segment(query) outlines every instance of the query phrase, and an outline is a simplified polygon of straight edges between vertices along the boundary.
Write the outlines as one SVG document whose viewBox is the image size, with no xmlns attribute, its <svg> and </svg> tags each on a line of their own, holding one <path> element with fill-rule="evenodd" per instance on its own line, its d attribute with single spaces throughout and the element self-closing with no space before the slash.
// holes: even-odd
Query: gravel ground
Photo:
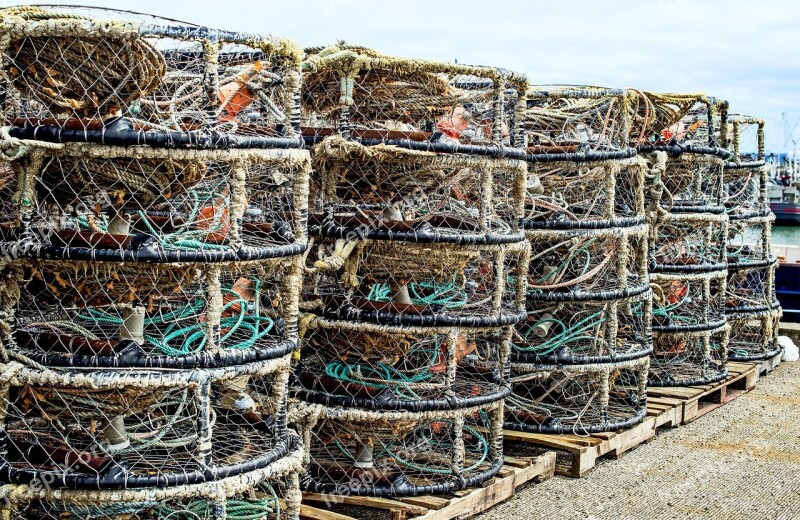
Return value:
<svg viewBox="0 0 800 520">
<path fill-rule="evenodd" d="M 482 519 L 554 520 L 565 519 L 597 520 L 724 519 L 800 519 L 800 362 L 783 364 L 761 380 L 753 391 L 683 427 L 660 431 L 654 440 L 629 452 L 620 460 L 599 461 L 597 468 L 582 480 L 556 476 L 545 483 L 527 485 L 511 500 L 478 517 Z"/>
</svg>

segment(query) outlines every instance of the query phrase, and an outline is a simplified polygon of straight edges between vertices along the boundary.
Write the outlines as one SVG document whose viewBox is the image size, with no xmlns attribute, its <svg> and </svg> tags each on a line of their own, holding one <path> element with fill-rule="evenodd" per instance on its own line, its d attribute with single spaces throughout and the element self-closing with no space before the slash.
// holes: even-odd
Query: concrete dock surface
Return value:
<svg viewBox="0 0 800 520">
<path fill-rule="evenodd" d="M 762 377 L 754 390 L 685 426 L 660 431 L 654 440 L 631 451 L 619 460 L 603 460 L 586 478 L 578 479 L 557 476 L 541 484 L 530 484 L 520 489 L 514 498 L 477 517 L 482 520 L 497 519 L 533 520 L 617 520 L 704 519 L 779 520 L 800 519 L 800 362 L 780 364 L 771 374 Z"/>
</svg>

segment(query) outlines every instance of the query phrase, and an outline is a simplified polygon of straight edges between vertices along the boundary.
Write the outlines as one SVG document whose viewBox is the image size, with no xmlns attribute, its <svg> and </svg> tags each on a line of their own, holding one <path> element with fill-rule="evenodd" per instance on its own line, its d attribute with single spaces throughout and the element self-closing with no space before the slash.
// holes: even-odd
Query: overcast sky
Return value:
<svg viewBox="0 0 800 520">
<path fill-rule="evenodd" d="M 767 120 L 767 148 L 781 152 L 786 141 L 781 114 L 786 112 L 790 130 L 800 118 L 800 6 L 796 0 L 552 0 L 548 2 L 495 0 L 394 0 L 386 2 L 374 0 L 126 0 L 108 1 L 80 0 L 61 4 L 96 5 L 141 11 L 224 29 L 279 34 L 306 46 L 327 44 L 339 39 L 372 47 L 386 54 L 499 66 L 525 72 L 533 83 L 574 83 L 677 92 L 702 92 L 729 100 L 732 111 L 759 116 Z M 0 0 L 0 6 L 20 3 Z M 793 134 L 800 142 L 800 125 Z"/>
</svg>

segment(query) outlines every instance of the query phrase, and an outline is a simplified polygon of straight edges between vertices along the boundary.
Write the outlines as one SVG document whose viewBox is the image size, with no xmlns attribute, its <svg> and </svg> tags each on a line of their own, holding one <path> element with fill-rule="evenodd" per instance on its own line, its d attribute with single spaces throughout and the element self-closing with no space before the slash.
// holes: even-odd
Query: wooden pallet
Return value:
<svg viewBox="0 0 800 520">
<path fill-rule="evenodd" d="M 632 427 L 614 432 L 593 434 L 589 436 L 539 434 L 506 430 L 504 436 L 507 451 L 513 452 L 515 442 L 530 443 L 559 451 L 568 455 L 568 462 L 556 464 L 556 474 L 574 477 L 583 477 L 595 467 L 597 459 L 604 457 L 620 458 L 627 451 L 652 439 L 658 428 L 680 425 L 682 417 L 682 403 L 679 399 L 669 398 L 648 398 L 647 415 L 643 422 Z"/>
<path fill-rule="evenodd" d="M 506 456 L 504 466 L 497 475 L 480 486 L 457 492 L 450 496 L 426 496 L 390 499 L 353 496 L 333 496 L 307 492 L 303 494 L 303 505 L 300 516 L 305 519 L 314 520 L 354 520 L 358 518 L 336 512 L 338 506 L 344 505 L 370 509 L 370 518 L 385 518 L 389 520 L 445 520 L 469 518 L 513 497 L 517 488 L 530 481 L 541 482 L 554 476 L 556 465 L 556 454 L 550 451 L 536 457 L 520 457 Z"/>
<path fill-rule="evenodd" d="M 772 372 L 782 361 L 783 351 L 782 351 L 777 354 L 771 358 L 760 362 L 760 378 Z"/>
<path fill-rule="evenodd" d="M 681 424 L 687 424 L 731 401 L 754 388 L 759 378 L 761 367 L 761 362 L 729 362 L 728 367 L 729 375 L 722 381 L 707 385 L 700 385 L 688 387 L 648 387 L 648 396 L 674 398 L 683 400 L 683 408 Z"/>
<path fill-rule="evenodd" d="M 598 459 L 605 457 L 618 458 L 631 449 L 652 439 L 660 427 L 673 427 L 688 423 L 718 407 L 731 401 L 754 387 L 759 377 L 761 363 L 729 363 L 729 376 L 724 380 L 715 384 L 689 387 L 649 387 L 648 392 L 647 415 L 642 423 L 623 430 L 586 436 L 538 434 L 505 430 L 504 438 L 507 442 L 506 451 L 514 453 L 513 443 L 527 443 L 557 451 L 566 456 L 566 462 L 556 464 L 556 474 L 574 477 L 583 477 L 594 468 Z"/>
</svg>

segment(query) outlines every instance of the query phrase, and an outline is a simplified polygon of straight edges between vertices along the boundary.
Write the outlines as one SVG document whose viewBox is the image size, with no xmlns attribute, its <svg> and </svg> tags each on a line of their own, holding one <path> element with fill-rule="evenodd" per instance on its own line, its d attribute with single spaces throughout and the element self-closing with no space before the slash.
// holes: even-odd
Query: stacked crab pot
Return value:
<svg viewBox="0 0 800 520">
<path fill-rule="evenodd" d="M 522 302 L 529 250 L 520 224 L 527 169 L 515 122 L 520 121 L 525 78 L 501 70 L 386 57 L 364 48 L 340 45 L 308 50 L 303 66 L 303 133 L 312 149 L 310 240 L 301 305 L 302 347 L 290 416 L 302 429 L 309 452 L 303 485 L 310 490 L 330 493 L 387 496 L 445 493 L 480 483 L 495 474 L 502 465 L 503 398 L 508 394 L 507 361 L 512 325 L 525 317 Z"/>
<path fill-rule="evenodd" d="M 526 299 L 527 319 L 516 325 L 512 340 L 512 392 L 506 403 L 506 428 L 529 432 L 585 434 L 616 429 L 639 422 L 646 412 L 646 378 L 652 345 L 650 328 L 651 302 L 647 258 L 647 229 L 644 204 L 644 166 L 628 143 L 629 118 L 627 106 L 630 96 L 626 91 L 586 87 L 539 87 L 528 92 L 524 123 L 528 141 L 527 160 L 531 178 L 527 191 L 524 226 L 531 250 Z"/>
<path fill-rule="evenodd" d="M 649 380 L 650 386 L 684 386 L 708 383 L 723 379 L 727 374 L 728 329 L 725 316 L 725 300 L 727 269 L 725 254 L 728 220 L 722 201 L 723 163 L 729 152 L 718 145 L 715 120 L 726 118 L 727 104 L 701 95 L 663 94 L 637 92 L 632 105 L 633 122 L 631 140 L 648 163 L 649 172 L 647 202 L 650 229 L 649 248 L 651 278 L 653 289 L 653 323 L 654 345 Z"/>
<path fill-rule="evenodd" d="M 60 8 L 54 11 L 31 7 L 0 11 L 3 69 L 3 114 L 9 125 L 2 129 L 2 241 L 3 255 L 0 471 L 3 518 L 192 518 L 196 519 L 297 518 L 302 447 L 298 435 L 287 427 L 286 399 L 292 354 L 298 347 L 297 323 L 302 257 L 307 245 L 306 228 L 310 159 L 299 134 L 300 50 L 280 38 L 220 31 L 141 15 L 98 9 Z"/>
<path fill-rule="evenodd" d="M 778 260 L 773 256 L 771 245 L 771 229 L 774 216 L 770 210 L 767 196 L 768 174 L 764 159 L 764 121 L 744 116 L 734 116 L 729 119 L 729 127 L 726 134 L 732 141 L 733 160 L 726 162 L 724 172 L 724 190 L 725 208 L 730 220 L 727 245 L 728 280 L 725 311 L 730 328 L 730 339 L 728 347 L 728 359 L 738 361 L 763 360 L 778 355 L 782 349 L 777 340 L 781 310 L 775 294 L 775 272 Z"/>
</svg>

